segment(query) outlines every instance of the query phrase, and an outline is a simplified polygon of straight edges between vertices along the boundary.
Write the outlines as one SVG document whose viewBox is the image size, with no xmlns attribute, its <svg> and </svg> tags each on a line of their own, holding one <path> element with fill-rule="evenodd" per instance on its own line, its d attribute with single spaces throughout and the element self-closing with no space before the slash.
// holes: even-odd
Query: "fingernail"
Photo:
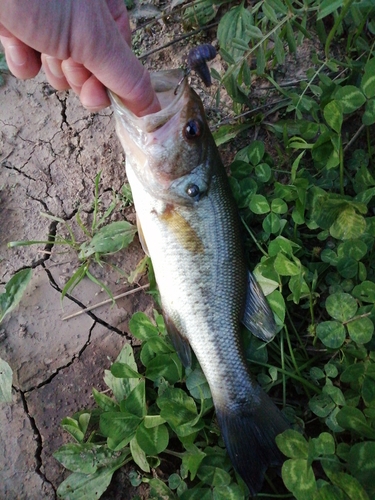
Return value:
<svg viewBox="0 0 375 500">
<path fill-rule="evenodd" d="M 82 105 L 88 110 L 91 112 L 97 112 L 109 106 L 110 104 L 109 98 L 105 95 L 102 96 L 98 95 L 97 96 L 93 95 L 92 94 L 88 100 L 87 97 L 84 93 L 84 95 L 80 97 Z"/>
<path fill-rule="evenodd" d="M 15 45 L 11 45 L 7 47 L 7 54 L 10 59 L 12 63 L 18 66 L 23 66 L 27 61 L 27 54 L 26 50 L 22 47 Z"/>
<path fill-rule="evenodd" d="M 61 68 L 61 61 L 58 59 L 54 57 L 50 56 L 46 56 L 46 58 L 45 59 L 49 70 L 55 78 L 64 78 L 64 76 L 63 72 Z"/>
</svg>

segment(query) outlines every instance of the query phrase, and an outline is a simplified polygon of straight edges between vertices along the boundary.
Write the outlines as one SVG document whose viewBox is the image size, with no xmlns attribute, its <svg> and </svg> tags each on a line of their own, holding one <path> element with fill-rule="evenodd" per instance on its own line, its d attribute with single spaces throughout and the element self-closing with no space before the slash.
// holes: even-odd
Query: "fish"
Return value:
<svg viewBox="0 0 375 500">
<path fill-rule="evenodd" d="M 184 78 L 175 95 L 176 85 L 183 77 L 183 70 L 176 69 L 151 73 L 151 81 L 161 105 L 161 111 L 139 118 L 125 108 L 118 96 L 109 92 L 116 123 L 116 130 L 126 155 L 126 174 L 131 187 L 136 211 L 139 236 L 144 250 L 151 258 L 158 287 L 167 331 L 184 366 L 191 366 L 193 351 L 205 375 L 211 391 L 217 419 L 227 451 L 234 468 L 246 483 L 251 494 L 255 495 L 262 487 L 265 472 L 269 466 L 280 466 L 284 457 L 275 444 L 275 437 L 290 426 L 283 414 L 255 381 L 249 371 L 242 348 L 240 336 L 241 322 L 255 335 L 266 341 L 272 340 L 276 332 L 274 317 L 260 287 L 248 269 L 243 243 L 241 224 L 226 172 L 208 125 L 201 99 Z"/>
</svg>

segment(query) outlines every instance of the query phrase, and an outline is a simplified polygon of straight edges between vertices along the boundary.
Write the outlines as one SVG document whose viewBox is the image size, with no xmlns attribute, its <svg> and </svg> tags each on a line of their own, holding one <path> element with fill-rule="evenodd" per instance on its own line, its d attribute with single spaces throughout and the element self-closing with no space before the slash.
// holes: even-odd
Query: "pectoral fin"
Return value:
<svg viewBox="0 0 375 500">
<path fill-rule="evenodd" d="M 248 272 L 248 285 L 244 313 L 242 321 L 245 326 L 257 337 L 264 341 L 268 342 L 273 339 L 277 332 L 277 330 L 273 314 L 265 297 L 262 290 L 252 274 L 253 273 Z"/>
<path fill-rule="evenodd" d="M 163 315 L 167 331 L 174 347 L 182 363 L 185 368 L 190 367 L 192 363 L 192 357 L 191 348 L 187 338 L 182 335 L 179 331 L 170 317 L 164 311 Z"/>
<path fill-rule="evenodd" d="M 151 257 L 150 256 L 146 242 L 144 236 L 142 228 L 138 215 L 137 214 L 136 223 L 137 221 L 138 236 L 143 250 L 145 254 L 149 257 Z"/>
</svg>

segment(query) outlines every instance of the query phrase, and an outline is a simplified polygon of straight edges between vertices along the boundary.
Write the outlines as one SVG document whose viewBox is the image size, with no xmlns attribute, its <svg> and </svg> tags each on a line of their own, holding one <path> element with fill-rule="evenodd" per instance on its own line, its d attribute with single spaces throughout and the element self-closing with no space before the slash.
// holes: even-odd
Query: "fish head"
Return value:
<svg viewBox="0 0 375 500">
<path fill-rule="evenodd" d="M 212 174 L 212 164 L 209 160 L 216 150 L 215 145 L 206 120 L 202 102 L 196 93 L 190 88 L 182 70 L 171 70 L 151 73 L 151 81 L 161 105 L 159 112 L 142 117 L 138 117 L 125 108 L 119 97 L 109 91 L 116 122 L 116 130 L 126 154 L 126 160 L 145 189 L 157 198 L 185 205 L 193 204 L 207 192 Z"/>
</svg>

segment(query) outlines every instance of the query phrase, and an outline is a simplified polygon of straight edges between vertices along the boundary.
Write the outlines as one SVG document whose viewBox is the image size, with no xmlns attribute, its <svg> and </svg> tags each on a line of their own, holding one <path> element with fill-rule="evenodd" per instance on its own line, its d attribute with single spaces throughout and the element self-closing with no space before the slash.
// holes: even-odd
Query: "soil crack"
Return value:
<svg viewBox="0 0 375 500">
<path fill-rule="evenodd" d="M 41 434 L 36 424 L 34 417 L 30 413 L 28 408 L 28 404 L 25 395 L 26 393 L 15 388 L 16 391 L 19 392 L 24 410 L 29 420 L 34 436 L 37 445 L 34 457 L 35 457 L 36 463 L 35 472 L 39 475 L 43 482 L 49 484 L 53 490 L 55 500 L 57 499 L 57 495 L 55 486 L 50 482 L 42 471 L 43 462 L 41 457 L 43 448 L 43 443 Z"/>
<path fill-rule="evenodd" d="M 52 221 L 49 227 L 47 239 L 48 243 L 45 246 L 43 252 L 43 256 L 39 259 L 31 264 L 31 266 L 26 266 L 34 269 L 39 266 L 43 266 L 46 271 L 47 271 L 44 265 L 45 262 L 50 259 L 52 248 L 53 248 L 57 232 L 58 221 Z M 47 272 L 48 276 L 49 278 L 49 274 Z M 35 200 L 38 201 L 40 200 Z"/>
<path fill-rule="evenodd" d="M 61 130 L 64 130 L 64 123 L 69 129 L 70 127 L 70 126 L 67 120 L 67 106 L 66 101 L 67 99 L 66 94 L 64 98 L 60 97 L 56 92 L 56 96 L 61 105 L 61 113 L 62 121 L 60 126 Z"/>
<path fill-rule="evenodd" d="M 26 193 L 28 197 L 29 198 L 41 204 L 46 212 L 48 212 L 48 207 L 44 200 L 37 198 L 28 193 Z"/>
<path fill-rule="evenodd" d="M 109 330 L 127 339 L 131 343 L 133 342 L 133 338 L 126 332 L 121 331 L 121 330 L 98 317 L 90 311 L 85 311 L 85 314 L 89 315 L 94 321 L 103 326 Z M 60 293 L 62 293 L 62 289 L 58 285 L 54 279 L 50 271 L 46 267 L 45 269 L 49 278 L 50 283 L 53 288 Z M 75 303 L 83 309 L 86 309 L 86 305 L 74 297 L 67 293 L 65 296 Z"/>
<path fill-rule="evenodd" d="M 65 365 L 58 367 L 55 372 L 50 375 L 49 377 L 38 384 L 28 389 L 24 393 L 25 395 L 41 388 L 47 385 L 53 381 L 53 380 L 59 373 L 72 365 L 76 359 L 79 359 L 86 349 L 91 343 L 92 332 L 96 325 L 95 321 L 91 327 L 90 327 L 87 339 L 85 343 L 79 351 L 73 355 L 72 359 L 68 361 Z"/>
<path fill-rule="evenodd" d="M 7 160 L 3 161 L 1 164 L 1 166 L 8 169 L 9 170 L 13 170 L 23 176 L 27 179 L 31 181 L 36 182 L 36 180 L 25 172 L 24 173 L 23 169 L 30 161 L 31 160 L 36 146 L 34 146 L 28 158 L 23 164 L 21 167 L 17 167 L 13 165 Z"/>
</svg>

